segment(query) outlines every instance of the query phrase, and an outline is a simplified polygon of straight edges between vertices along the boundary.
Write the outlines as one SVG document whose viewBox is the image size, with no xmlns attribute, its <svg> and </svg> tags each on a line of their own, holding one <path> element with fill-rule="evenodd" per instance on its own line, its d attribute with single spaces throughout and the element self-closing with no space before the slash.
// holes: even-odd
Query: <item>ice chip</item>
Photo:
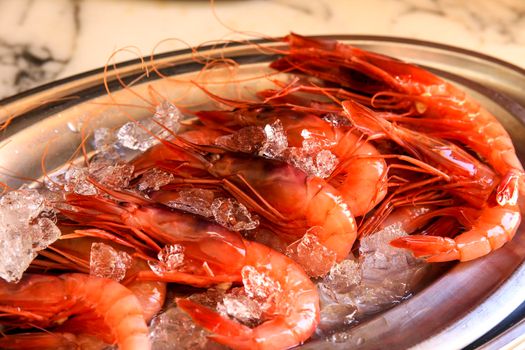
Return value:
<svg viewBox="0 0 525 350">
<path fill-rule="evenodd" d="M 347 127 L 351 126 L 350 120 L 344 116 L 340 114 L 332 113 L 327 113 L 329 114 L 325 115 L 322 119 L 331 124 L 332 126 L 337 127 Z"/>
<path fill-rule="evenodd" d="M 128 149 L 145 151 L 154 145 L 158 143 L 158 138 L 167 138 L 172 134 L 177 132 L 179 127 L 179 122 L 182 116 L 177 107 L 166 101 L 157 106 L 155 114 L 152 118 L 139 121 L 134 121 L 124 124 L 117 132 L 117 137 L 120 144 Z"/>
<path fill-rule="evenodd" d="M 263 129 L 266 140 L 262 146 L 259 151 L 259 155 L 272 159 L 279 159 L 288 146 L 288 140 L 281 121 L 277 119 L 276 121 L 271 124 L 267 124 Z"/>
<path fill-rule="evenodd" d="M 145 151 L 154 145 L 157 141 L 152 134 L 154 132 L 148 130 L 143 124 L 146 123 L 136 122 L 129 122 L 125 124 L 118 130 L 117 135 L 120 144 L 125 147 L 129 149 L 136 150 Z"/>
<path fill-rule="evenodd" d="M 184 246 L 177 244 L 171 244 L 163 247 L 159 253 L 158 252 L 158 257 L 159 261 L 165 265 L 167 271 L 173 271 L 182 266 L 184 262 Z"/>
<path fill-rule="evenodd" d="M 150 332 L 149 337 L 152 344 L 152 349 L 159 350 L 169 350 L 173 349 L 188 350 L 206 349 L 208 341 L 206 337 L 206 333 L 201 327 L 197 326 L 193 320 L 185 313 L 176 307 L 171 307 L 153 319 L 149 328 Z"/>
<path fill-rule="evenodd" d="M 244 205 L 233 199 L 229 198 L 216 198 L 211 205 L 211 210 L 217 223 L 233 231 L 242 231 L 255 229 L 259 224 L 258 219 L 250 213 Z"/>
<path fill-rule="evenodd" d="M 347 259 L 335 264 L 331 268 L 329 272 L 325 277 L 323 281 L 324 285 L 325 285 L 332 290 L 338 293 L 344 293 L 349 291 L 358 284 L 360 283 L 361 277 L 361 273 L 359 269 L 359 265 L 357 261 Z"/>
<path fill-rule="evenodd" d="M 140 180 L 137 185 L 138 191 L 145 191 L 150 190 L 157 191 L 163 186 L 169 184 L 173 180 L 174 176 L 171 174 L 155 168 L 149 170 L 143 174 Z"/>
<path fill-rule="evenodd" d="M 156 107 L 156 111 L 154 115 L 154 119 L 163 126 L 171 131 L 171 132 L 176 133 L 180 127 L 179 123 L 183 116 L 179 109 L 173 104 L 165 100 L 160 104 Z"/>
<path fill-rule="evenodd" d="M 131 265 L 132 260 L 129 254 L 123 251 L 119 251 L 110 246 L 103 243 L 93 243 L 91 247 L 90 256 L 90 274 L 94 276 L 111 279 L 117 281 L 121 281 L 125 276 L 128 269 Z"/>
<path fill-rule="evenodd" d="M 44 249 L 60 237 L 60 231 L 53 221 L 54 213 L 43 196 L 35 189 L 23 189 L 6 193 L 0 200 L 0 248 L 2 252 L 0 256 L 0 277 L 9 282 L 18 282 L 27 268 L 40 250 Z"/>
<path fill-rule="evenodd" d="M 307 151 L 303 148 L 291 147 L 287 149 L 285 160 L 290 164 L 306 173 L 308 175 L 323 178 L 329 177 L 339 162 L 337 157 L 329 150 Z"/>
<path fill-rule="evenodd" d="M 89 174 L 86 168 L 72 167 L 66 171 L 64 177 L 64 190 L 67 192 L 71 192 L 76 193 L 82 195 L 96 195 L 98 192 L 97 188 L 90 182 L 89 183 L 88 178 Z"/>
<path fill-rule="evenodd" d="M 254 266 L 247 265 L 242 268 L 241 273 L 245 292 L 248 297 L 261 301 L 275 298 L 282 293 L 282 288 L 279 282 L 270 277 L 266 272 L 257 270 Z"/>
<path fill-rule="evenodd" d="M 258 126 L 249 126 L 239 130 L 232 134 L 221 136 L 215 140 L 215 144 L 228 150 L 247 153 L 255 153 L 259 151 L 267 141 L 266 134 L 262 127 Z"/>
<path fill-rule="evenodd" d="M 336 260 L 336 254 L 320 243 L 318 236 L 323 233 L 318 231 L 323 228 L 314 226 L 307 231 L 300 240 L 289 246 L 286 253 L 287 255 L 303 267 L 308 274 L 313 277 L 323 276 L 330 271 Z"/>
<path fill-rule="evenodd" d="M 88 171 L 89 175 L 95 180 L 99 182 L 99 183 L 112 189 L 123 189 L 128 187 L 133 175 L 134 169 L 133 165 L 121 162 L 112 162 L 103 158 L 98 158 L 89 164 Z"/>
<path fill-rule="evenodd" d="M 42 250 L 46 248 L 60 237 L 61 233 L 60 229 L 56 226 L 55 221 L 49 218 L 45 217 L 41 217 L 34 220 L 31 225 L 29 225 L 29 232 L 32 237 L 33 242 L 32 249 L 36 251 Z"/>
<path fill-rule="evenodd" d="M 108 128 L 99 128 L 94 131 L 93 138 L 93 143 L 94 147 L 97 151 L 104 152 L 109 151 L 113 149 L 117 140 L 116 134 Z"/>
<path fill-rule="evenodd" d="M 262 314 L 261 305 L 246 294 L 242 288 L 234 289 L 231 293 L 225 295 L 221 303 L 220 302 L 217 306 L 218 311 L 223 315 L 231 317 L 248 326 L 255 326 L 260 319 Z"/>
<path fill-rule="evenodd" d="M 178 192 L 178 197 L 166 203 L 167 206 L 188 212 L 206 217 L 212 217 L 213 215 L 211 207 L 215 196 L 213 191 L 204 189 L 190 189 L 186 190 L 182 190 Z"/>
<path fill-rule="evenodd" d="M 321 178 L 328 178 L 332 173 L 336 167 L 339 162 L 337 157 L 329 150 L 323 150 L 316 154 L 315 163 L 315 171 L 314 175 Z"/>
<path fill-rule="evenodd" d="M 390 241 L 406 234 L 397 223 L 386 227 L 382 230 L 362 238 L 360 242 L 359 257 L 357 261 L 351 260 L 345 260 L 333 266 L 329 274 L 318 285 L 321 299 L 326 305 L 337 304 L 354 307 L 358 310 L 353 317 L 358 320 L 381 311 L 398 303 L 409 295 L 414 286 L 418 283 L 426 269 L 427 265 L 422 260 L 414 258 L 410 252 L 390 246 Z M 322 306 L 321 314 L 325 312 Z"/>
</svg>

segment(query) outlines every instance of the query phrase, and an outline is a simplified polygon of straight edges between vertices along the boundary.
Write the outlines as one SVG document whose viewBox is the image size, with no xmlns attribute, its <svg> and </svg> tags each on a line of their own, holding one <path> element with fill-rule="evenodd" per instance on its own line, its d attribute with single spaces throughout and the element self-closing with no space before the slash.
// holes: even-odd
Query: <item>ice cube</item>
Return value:
<svg viewBox="0 0 525 350">
<path fill-rule="evenodd" d="M 288 140 L 281 121 L 277 119 L 277 120 L 270 124 L 265 125 L 263 129 L 266 140 L 263 144 L 259 151 L 259 155 L 272 159 L 279 159 L 284 151 L 288 146 Z"/>
<path fill-rule="evenodd" d="M 94 131 L 93 138 L 93 144 L 95 149 L 100 152 L 107 152 L 113 150 L 117 141 L 117 138 L 114 132 L 113 132 L 108 128 L 99 128 Z"/>
<path fill-rule="evenodd" d="M 313 277 L 323 276 L 330 271 L 336 260 L 336 254 L 320 243 L 318 236 L 322 234 L 321 230 L 324 230 L 320 227 L 312 227 L 305 233 L 301 239 L 288 247 L 286 254 L 303 267 L 308 274 Z"/>
<path fill-rule="evenodd" d="M 181 111 L 175 106 L 166 100 L 157 106 L 155 114 L 152 118 L 139 121 L 134 121 L 124 124 L 117 132 L 117 137 L 121 145 L 132 150 L 136 150 L 145 151 L 159 142 L 158 139 L 164 139 L 177 132 L 179 128 L 179 122 L 182 117 Z"/>
<path fill-rule="evenodd" d="M 0 200 L 0 247 L 1 251 L 0 258 L 0 277 L 9 282 L 18 282 L 38 251 L 44 249 L 50 244 L 57 240 L 60 235 L 60 231 L 53 221 L 54 215 L 53 210 L 47 204 L 46 199 L 33 189 L 23 189 L 6 193 Z"/>
<path fill-rule="evenodd" d="M 134 169 L 133 165 L 121 162 L 115 162 L 102 158 L 97 158 L 91 161 L 88 168 L 88 173 L 97 182 L 112 189 L 123 189 L 128 187 L 133 175 Z"/>
<path fill-rule="evenodd" d="M 46 217 L 41 217 L 32 221 L 28 228 L 28 232 L 31 236 L 32 242 L 33 240 L 32 248 L 35 252 L 47 248 L 50 244 L 54 242 L 60 237 L 61 233 L 60 229 L 56 226 L 55 222 L 56 221 Z"/>
<path fill-rule="evenodd" d="M 279 282 L 273 279 L 267 272 L 261 271 L 250 265 L 247 265 L 242 268 L 241 273 L 245 292 L 248 297 L 261 301 L 268 300 L 275 298 L 282 293 L 282 288 Z"/>
<path fill-rule="evenodd" d="M 340 114 L 334 113 L 329 113 L 322 118 L 322 119 L 331 124 L 332 126 L 337 127 L 347 127 L 351 126 L 350 120 L 344 116 Z"/>
<path fill-rule="evenodd" d="M 181 268 L 184 264 L 184 247 L 178 244 L 171 244 L 165 246 L 161 249 L 157 255 L 158 260 L 149 260 L 148 264 L 151 270 L 157 275 L 162 276 L 166 272 L 175 271 Z"/>
<path fill-rule="evenodd" d="M 339 162 L 338 158 L 329 150 L 323 150 L 318 152 L 315 158 L 315 168 L 314 175 L 321 178 L 328 178 L 332 173 L 338 164 Z"/>
<path fill-rule="evenodd" d="M 302 148 L 305 153 L 309 154 L 330 148 L 336 144 L 334 141 L 327 138 L 323 135 L 319 135 L 312 132 L 307 129 L 303 129 L 301 132 L 301 136 L 303 137 Z"/>
<path fill-rule="evenodd" d="M 257 217 L 253 216 L 244 205 L 231 198 L 216 198 L 211 205 L 211 211 L 217 223 L 233 231 L 242 231 L 255 229 L 259 224 Z"/>
<path fill-rule="evenodd" d="M 339 162 L 337 157 L 330 151 L 325 149 L 315 152 L 309 152 L 302 148 L 292 147 L 287 149 L 285 159 L 288 163 L 301 170 L 308 175 L 323 178 L 329 177 Z"/>
<path fill-rule="evenodd" d="M 184 246 L 177 244 L 171 244 L 164 246 L 158 254 L 158 258 L 161 263 L 163 263 L 168 271 L 173 271 L 182 266 L 184 262 Z"/>
<path fill-rule="evenodd" d="M 96 195 L 98 192 L 97 188 L 90 182 L 88 180 L 89 173 L 88 170 L 89 169 L 76 167 L 74 166 L 69 169 L 65 172 L 64 179 L 64 190 L 67 192 L 73 192 L 82 195 Z"/>
<path fill-rule="evenodd" d="M 235 133 L 218 137 L 215 141 L 215 144 L 229 150 L 247 153 L 254 153 L 258 152 L 267 141 L 265 132 L 263 128 L 259 126 L 249 126 L 236 131 Z"/>
<path fill-rule="evenodd" d="M 90 274 L 94 276 L 111 279 L 116 281 L 120 281 L 125 278 L 126 273 L 132 262 L 131 256 L 126 252 L 117 250 L 109 245 L 102 243 L 92 243 L 90 254 Z"/>
<path fill-rule="evenodd" d="M 215 195 L 213 191 L 204 189 L 197 189 L 192 189 L 182 190 L 178 192 L 178 198 L 165 203 L 167 206 L 188 212 L 206 217 L 212 217 L 213 215 L 211 207 L 214 200 Z"/>
<path fill-rule="evenodd" d="M 217 304 L 217 310 L 223 315 L 232 317 L 244 324 L 249 326 L 253 326 L 257 324 L 261 317 L 263 312 L 260 303 L 249 297 L 243 288 L 235 288 L 232 292 L 225 295 L 221 303 Z"/>
<path fill-rule="evenodd" d="M 361 274 L 358 262 L 354 260 L 346 259 L 338 263 L 334 264 L 331 268 L 329 272 L 325 277 L 323 281 L 323 284 L 332 290 L 338 293 L 344 293 L 349 291 L 358 284 L 360 283 L 361 279 Z"/>
<path fill-rule="evenodd" d="M 373 234 L 362 238 L 360 242 L 360 255 L 357 262 L 353 260 L 346 260 L 334 266 L 329 274 L 318 286 L 321 298 L 327 305 L 334 303 L 354 307 L 358 310 L 354 316 L 358 320 L 364 317 L 381 311 L 398 303 L 406 297 L 422 277 L 427 267 L 423 261 L 413 257 L 410 252 L 392 247 L 388 244 L 393 239 L 407 234 L 395 223 Z"/>
<path fill-rule="evenodd" d="M 145 191 L 149 190 L 158 191 L 161 187 L 170 183 L 174 179 L 173 175 L 164 171 L 155 168 L 149 170 L 143 174 L 138 183 L 137 187 L 139 191 Z"/>
<path fill-rule="evenodd" d="M 154 318 L 151 322 L 149 335 L 152 345 L 152 349 L 159 350 L 165 350 L 178 349 L 182 350 L 205 349 L 209 340 L 206 337 L 206 332 L 200 327 L 196 325 L 190 317 L 177 307 L 172 307 Z"/>
</svg>

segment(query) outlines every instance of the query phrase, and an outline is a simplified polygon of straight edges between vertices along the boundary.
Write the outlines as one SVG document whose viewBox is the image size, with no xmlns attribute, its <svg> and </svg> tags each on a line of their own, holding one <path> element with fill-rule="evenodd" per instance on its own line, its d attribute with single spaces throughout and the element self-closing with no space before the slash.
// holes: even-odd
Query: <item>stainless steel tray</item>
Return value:
<svg viewBox="0 0 525 350">
<path fill-rule="evenodd" d="M 10 120 L 10 126 L 0 134 L 0 180 L 16 188 L 24 182 L 17 177 L 39 178 L 42 174 L 41 157 L 47 148 L 45 165 L 48 170 L 55 169 L 67 161 L 82 139 L 81 126 L 92 128 L 104 126 L 115 127 L 133 118 L 141 118 L 149 115 L 148 106 L 138 95 L 150 100 L 154 97 L 180 98 L 181 103 L 195 106 L 202 102 L 204 96 L 179 80 L 195 78 L 202 66 L 194 62 L 191 51 L 184 50 L 158 55 L 155 60 L 158 68 L 173 80 L 160 79 L 154 74 L 144 75 L 143 66 L 139 60 L 119 64 L 115 70 L 109 70 L 106 76 L 112 94 L 109 98 L 103 86 L 103 70 L 96 70 L 52 83 L 0 101 L 0 123 Z M 319 340 L 311 341 L 303 345 L 303 349 L 407 349 L 460 349 L 481 336 L 501 321 L 525 300 L 525 234 L 523 224 L 512 242 L 485 258 L 453 266 L 449 271 L 407 301 L 345 332 L 343 343 L 330 343 Z M 380 37 L 339 35 L 332 37 L 366 49 L 383 53 L 419 64 L 460 85 L 496 115 L 511 134 L 521 160 L 525 159 L 525 71 L 509 64 L 480 54 L 456 48 L 413 40 Z M 248 79 L 269 70 L 265 66 L 274 56 L 260 53 L 263 47 L 282 47 L 280 42 L 259 41 L 258 50 L 252 45 L 233 44 L 225 46 L 200 48 L 201 53 L 210 56 L 234 58 L 239 64 L 234 77 L 245 81 L 242 85 L 230 83 L 227 87 L 211 83 L 209 87 L 224 94 L 237 94 L 240 90 L 266 83 Z M 230 70 L 209 73 L 208 79 L 232 79 Z M 133 90 L 137 95 L 121 87 L 116 79 L 117 73 L 124 81 L 133 82 Z"/>
</svg>

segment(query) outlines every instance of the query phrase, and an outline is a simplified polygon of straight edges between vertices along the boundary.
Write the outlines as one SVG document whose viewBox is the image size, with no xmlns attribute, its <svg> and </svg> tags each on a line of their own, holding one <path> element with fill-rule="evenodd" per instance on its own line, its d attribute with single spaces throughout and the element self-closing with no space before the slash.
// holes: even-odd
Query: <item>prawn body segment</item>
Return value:
<svg viewBox="0 0 525 350">
<path fill-rule="evenodd" d="M 120 349 L 149 349 L 148 330 L 140 303 L 131 291 L 118 283 L 111 280 L 93 277 L 82 274 L 66 274 L 58 277 L 41 275 L 27 275 L 19 284 L 15 285 L 0 281 L 0 307 L 3 311 L 1 316 L 3 323 L 23 328 L 58 326 L 60 330 L 66 332 L 70 329 L 99 337 L 109 344 L 117 344 Z M 92 319 L 91 323 L 84 323 L 80 320 L 81 328 L 75 330 L 75 317 L 69 321 L 69 317 L 79 314 L 80 319 Z"/>
</svg>

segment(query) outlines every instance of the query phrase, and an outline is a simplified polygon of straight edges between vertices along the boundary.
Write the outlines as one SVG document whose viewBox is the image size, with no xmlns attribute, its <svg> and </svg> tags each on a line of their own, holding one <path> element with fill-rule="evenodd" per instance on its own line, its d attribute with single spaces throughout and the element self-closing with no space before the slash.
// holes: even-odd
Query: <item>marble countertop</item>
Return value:
<svg viewBox="0 0 525 350">
<path fill-rule="evenodd" d="M 479 51 L 521 66 L 525 68 L 525 0 L 367 0 L 263 0 L 215 1 L 214 11 L 209 1 L 128 0 L 0 0 L 0 98 L 8 96 L 47 82 L 103 66 L 114 50 L 131 45 L 145 55 L 150 54 L 157 44 L 167 38 L 181 39 L 167 41 L 155 49 L 155 52 L 168 51 L 223 38 L 233 38 L 230 28 L 273 36 L 281 36 L 291 31 L 303 34 L 364 34 L 398 36 L 428 40 Z M 124 60 L 136 56 L 119 53 L 118 59 Z"/>
</svg>

